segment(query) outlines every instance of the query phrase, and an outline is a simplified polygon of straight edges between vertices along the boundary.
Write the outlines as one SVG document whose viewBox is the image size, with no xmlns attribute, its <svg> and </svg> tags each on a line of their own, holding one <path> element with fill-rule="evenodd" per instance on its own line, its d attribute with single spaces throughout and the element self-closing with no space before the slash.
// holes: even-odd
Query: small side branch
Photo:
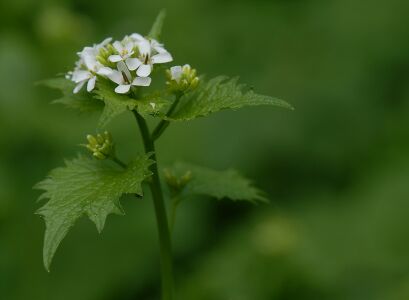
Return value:
<svg viewBox="0 0 409 300">
<path fill-rule="evenodd" d="M 170 122 L 166 120 L 161 120 L 153 131 L 152 134 L 152 140 L 155 141 L 161 136 L 168 126 L 169 126 Z M 177 93 L 176 98 L 172 105 L 166 114 L 167 117 L 171 116 L 172 114 L 175 110 L 183 94 L 178 94 Z"/>
</svg>

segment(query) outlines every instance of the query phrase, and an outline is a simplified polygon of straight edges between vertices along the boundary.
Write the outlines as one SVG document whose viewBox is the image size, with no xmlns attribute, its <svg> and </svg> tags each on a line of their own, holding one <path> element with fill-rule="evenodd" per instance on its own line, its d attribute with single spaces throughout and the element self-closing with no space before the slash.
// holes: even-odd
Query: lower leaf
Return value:
<svg viewBox="0 0 409 300">
<path fill-rule="evenodd" d="M 173 193 L 179 193 L 180 196 L 187 197 L 197 195 L 207 195 L 218 199 L 227 198 L 234 200 L 240 200 L 249 201 L 254 203 L 258 201 L 267 202 L 263 192 L 253 186 L 252 182 L 235 170 L 231 169 L 223 171 L 214 170 L 207 168 L 179 162 L 175 164 L 165 172 L 166 182 Z"/>
<path fill-rule="evenodd" d="M 94 222 L 99 232 L 103 229 L 108 214 L 124 214 L 119 202 L 120 197 L 124 194 L 135 194 L 142 195 L 141 182 L 151 175 L 149 168 L 153 161 L 143 154 L 131 162 L 125 170 L 120 170 L 104 162 L 82 156 L 65 162 L 66 166 L 52 170 L 47 178 L 34 187 L 45 191 L 39 198 L 50 200 L 36 212 L 44 218 L 46 225 L 43 254 L 45 268 L 49 270 L 52 259 L 59 245 L 70 229 L 81 216 L 86 215 Z"/>
</svg>

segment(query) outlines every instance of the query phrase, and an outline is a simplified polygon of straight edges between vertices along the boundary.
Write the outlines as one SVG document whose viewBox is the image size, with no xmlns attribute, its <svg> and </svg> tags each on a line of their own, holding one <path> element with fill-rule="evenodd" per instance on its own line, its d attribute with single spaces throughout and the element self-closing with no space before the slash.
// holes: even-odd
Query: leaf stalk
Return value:
<svg viewBox="0 0 409 300">
<path fill-rule="evenodd" d="M 152 140 L 155 141 L 160 137 L 169 125 L 170 123 L 168 120 L 162 119 L 155 128 L 152 133 Z M 175 110 L 180 100 L 180 99 L 183 95 L 182 93 L 178 93 L 176 96 L 176 98 L 172 105 L 166 114 L 167 117 L 171 116 L 172 114 Z"/>
</svg>

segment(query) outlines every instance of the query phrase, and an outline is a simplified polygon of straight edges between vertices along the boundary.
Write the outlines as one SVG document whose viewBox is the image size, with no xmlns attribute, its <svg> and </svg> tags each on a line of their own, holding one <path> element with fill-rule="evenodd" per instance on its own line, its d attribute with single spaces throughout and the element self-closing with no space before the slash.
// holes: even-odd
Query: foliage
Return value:
<svg viewBox="0 0 409 300">
<path fill-rule="evenodd" d="M 263 192 L 253 186 L 252 182 L 235 170 L 231 169 L 223 171 L 218 171 L 203 167 L 185 163 L 179 162 L 174 164 L 171 168 L 167 169 L 165 175 L 170 188 L 180 187 L 179 194 L 183 197 L 189 197 L 197 195 L 204 195 L 213 197 L 218 199 L 227 198 L 234 200 L 243 200 L 253 202 L 253 203 L 259 201 L 265 202 L 266 200 Z M 177 182 L 178 178 L 184 178 L 188 177 L 182 185 Z"/>
<path fill-rule="evenodd" d="M 185 121 L 194 119 L 198 117 L 203 117 L 218 111 L 228 109 L 236 109 L 248 106 L 268 105 L 292 109 L 291 105 L 284 101 L 273 97 L 256 94 L 252 90 L 248 90 L 243 84 L 238 84 L 238 78 L 234 78 L 230 79 L 224 76 L 218 76 L 206 82 L 202 82 L 197 90 L 184 95 L 181 99 L 178 107 L 172 115 L 168 117 L 169 120 L 180 121 Z"/>
<path fill-rule="evenodd" d="M 154 22 L 148 35 L 150 38 L 158 40 L 160 39 L 164 22 L 166 15 L 166 11 L 164 10 L 162 10 L 158 15 Z"/>
<path fill-rule="evenodd" d="M 74 94 L 73 91 L 75 84 L 71 81 L 63 77 L 58 77 L 40 81 L 38 84 L 61 91 L 62 97 L 55 100 L 51 103 L 62 104 L 68 108 L 78 111 L 82 113 L 88 113 L 96 111 L 100 111 L 103 107 L 103 103 L 97 99 L 96 99 L 90 94 L 86 92 L 82 91 L 78 94 Z"/>
<path fill-rule="evenodd" d="M 152 115 L 160 115 L 161 111 L 168 105 L 168 101 L 159 94 L 155 93 L 145 95 L 141 98 L 135 99 L 126 95 L 118 94 L 113 91 L 111 82 L 108 81 L 101 78 L 97 84 L 97 88 L 95 92 L 95 97 L 101 100 L 105 103 L 105 106 L 99 121 L 99 127 L 104 127 L 117 116 L 127 111 L 136 109 L 140 114 L 145 116 Z"/>
<path fill-rule="evenodd" d="M 37 184 L 35 188 L 45 191 L 40 198 L 50 200 L 36 212 L 44 217 L 46 224 L 43 255 L 45 267 L 49 270 L 52 259 L 57 248 L 70 229 L 82 215 L 87 215 L 95 224 L 100 233 L 103 229 L 107 216 L 112 213 L 117 214 L 123 214 L 119 201 L 120 197 L 124 194 L 133 194 L 142 195 L 142 182 L 151 175 L 148 168 L 152 161 L 146 156 L 140 156 L 130 163 L 126 170 L 121 170 L 93 159 L 80 156 L 75 159 L 65 162 L 66 166 L 54 169 L 45 180 Z"/>
</svg>

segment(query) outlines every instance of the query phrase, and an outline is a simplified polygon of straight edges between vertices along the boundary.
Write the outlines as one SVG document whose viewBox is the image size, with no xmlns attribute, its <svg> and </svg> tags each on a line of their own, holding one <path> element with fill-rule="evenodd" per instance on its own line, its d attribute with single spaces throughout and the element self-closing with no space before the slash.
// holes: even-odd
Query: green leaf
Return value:
<svg viewBox="0 0 409 300">
<path fill-rule="evenodd" d="M 183 96 L 175 112 L 169 117 L 167 117 L 168 120 L 179 121 L 185 121 L 194 119 L 198 117 L 203 117 L 215 112 L 226 109 L 237 109 L 246 106 L 268 105 L 286 108 L 289 109 L 293 109 L 291 105 L 282 100 L 268 96 L 256 94 L 250 89 L 245 90 L 245 85 L 237 83 L 238 78 L 229 79 L 228 77 L 220 76 L 206 82 L 202 82 L 196 90 Z"/>
<path fill-rule="evenodd" d="M 164 98 L 159 94 L 155 93 L 145 95 L 140 99 L 135 99 L 125 94 L 118 94 L 114 91 L 115 87 L 112 82 L 103 78 L 98 78 L 95 92 L 95 97 L 101 100 L 105 103 L 105 106 L 99 121 L 99 126 L 100 128 L 104 127 L 117 116 L 128 110 L 133 110 L 135 109 L 143 116 L 151 115 L 163 117 L 165 108 L 169 105 L 169 101 Z"/>
<path fill-rule="evenodd" d="M 110 81 L 102 78 L 98 78 L 95 91 L 95 97 L 101 100 L 105 103 L 105 107 L 99 120 L 99 124 L 97 125 L 101 128 L 104 127 L 117 116 L 123 113 L 128 110 L 134 110 L 138 103 L 137 100 L 133 99 L 126 95 L 122 94 L 118 94 L 114 91 L 115 87 Z"/>
<path fill-rule="evenodd" d="M 159 40 L 161 35 L 163 25 L 166 15 L 166 10 L 163 9 L 158 15 L 156 18 L 154 23 L 148 35 L 148 37 L 156 40 Z"/>
<path fill-rule="evenodd" d="M 147 155 L 143 155 L 131 162 L 125 170 L 120 170 L 105 162 L 82 156 L 66 162 L 66 166 L 54 169 L 45 180 L 37 184 L 34 188 L 46 191 L 41 195 L 40 199 L 50 199 L 47 203 L 36 212 L 45 218 L 46 227 L 43 252 L 43 256 L 45 268 L 49 270 L 51 262 L 57 248 L 70 229 L 82 215 L 87 215 L 95 224 L 100 233 L 103 229 L 107 216 L 112 213 L 117 214 L 123 214 L 119 201 L 120 197 L 124 194 L 135 194 L 142 195 L 141 182 L 151 175 L 149 167 L 152 162 Z"/>
<path fill-rule="evenodd" d="M 62 77 L 58 77 L 41 81 L 38 84 L 54 89 L 60 90 L 63 95 L 62 97 L 53 101 L 52 104 L 57 103 L 65 105 L 68 108 L 76 110 L 82 113 L 93 112 L 102 110 L 103 106 L 103 103 L 97 99 L 93 98 L 91 94 L 85 91 L 81 91 L 76 94 L 72 93 L 75 86 L 75 83 Z"/>
<path fill-rule="evenodd" d="M 137 100 L 138 103 L 136 108 L 137 112 L 146 118 L 146 116 L 151 115 L 155 117 L 158 117 L 163 119 L 165 115 L 167 110 L 171 103 L 171 101 L 167 99 L 165 93 L 162 91 L 157 91 L 155 92 L 147 93 L 142 96 L 142 98 Z"/>
<path fill-rule="evenodd" d="M 197 195 L 205 195 L 217 198 L 217 199 L 228 198 L 232 200 L 243 200 L 253 202 L 261 201 L 262 202 L 267 202 L 263 192 L 256 188 L 249 179 L 239 174 L 236 170 L 230 169 L 223 171 L 214 170 L 207 168 L 179 162 L 174 164 L 172 168 L 170 168 L 171 172 L 176 178 L 191 177 L 191 179 L 186 182 L 180 195 L 186 197 Z M 189 173 L 189 177 L 185 175 Z"/>
</svg>

